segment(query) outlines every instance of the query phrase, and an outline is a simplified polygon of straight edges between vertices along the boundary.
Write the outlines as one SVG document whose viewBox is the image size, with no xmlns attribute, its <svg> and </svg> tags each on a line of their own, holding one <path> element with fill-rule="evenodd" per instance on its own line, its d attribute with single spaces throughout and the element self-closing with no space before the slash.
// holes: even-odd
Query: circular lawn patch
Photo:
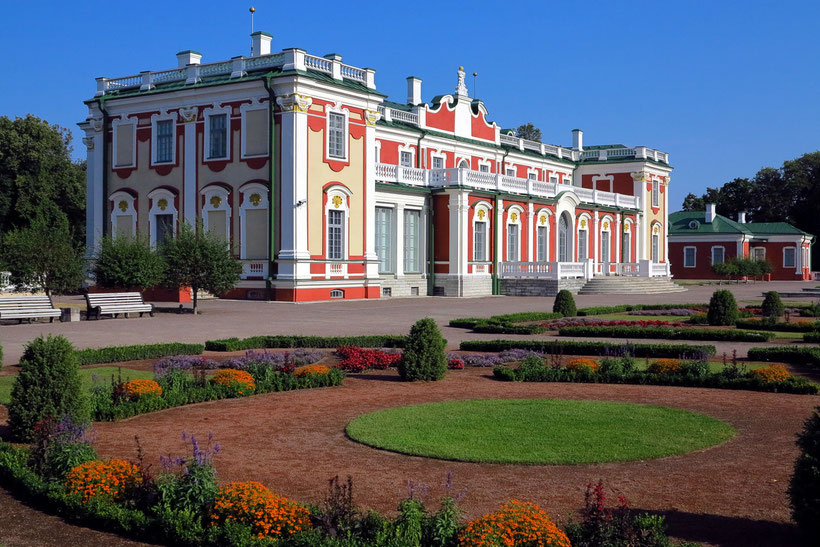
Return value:
<svg viewBox="0 0 820 547">
<path fill-rule="evenodd" d="M 405 454 L 451 460 L 492 463 L 559 464 L 583 464 L 650 459 L 685 453 L 722 443 L 735 435 L 735 429 L 721 421 L 700 414 L 666 407 L 612 402 L 553 399 L 486 399 L 422 404 L 382 410 L 357 417 L 348 424 L 346 431 L 350 439 L 375 447 Z"/>
</svg>

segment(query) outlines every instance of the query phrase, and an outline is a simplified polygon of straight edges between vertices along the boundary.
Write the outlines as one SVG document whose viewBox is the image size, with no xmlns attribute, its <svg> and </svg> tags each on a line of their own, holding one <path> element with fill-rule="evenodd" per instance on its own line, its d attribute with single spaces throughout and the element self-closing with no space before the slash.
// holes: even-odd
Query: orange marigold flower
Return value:
<svg viewBox="0 0 820 547">
<path fill-rule="evenodd" d="M 499 545 L 513 545 L 524 544 L 541 547 L 570 547 L 570 542 L 566 535 L 553 523 L 545 512 L 533 503 L 510 500 L 494 513 L 489 514 L 469 523 L 458 535 L 459 545 L 466 547 L 489 547 Z"/>
<path fill-rule="evenodd" d="M 92 497 L 103 495 L 118 501 L 122 499 L 126 492 L 143 482 L 138 468 L 133 464 L 127 461 L 119 459 L 112 459 L 106 462 L 96 460 L 87 462 L 75 467 L 68 473 L 65 484 L 68 494 L 80 494 L 84 504 Z"/>
<path fill-rule="evenodd" d="M 330 368 L 324 365 L 312 364 L 314 365 L 309 365 L 298 368 L 294 371 L 294 376 L 300 377 L 312 374 L 320 375 L 330 373 Z"/>
<path fill-rule="evenodd" d="M 598 364 L 594 360 L 586 358 L 577 358 L 569 361 L 565 368 L 569 370 L 588 370 L 591 372 L 596 372 L 600 368 Z"/>
<path fill-rule="evenodd" d="M 750 376 L 766 382 L 783 382 L 788 380 L 791 376 L 790 372 L 782 365 L 769 365 L 766 367 L 754 369 L 749 372 Z"/>
<path fill-rule="evenodd" d="M 212 381 L 216 384 L 222 385 L 233 388 L 238 396 L 253 394 L 256 388 L 255 382 L 251 374 L 246 371 L 235 369 L 221 369 L 213 376 Z"/>
<path fill-rule="evenodd" d="M 216 495 L 214 507 L 211 517 L 212 524 L 216 525 L 228 521 L 236 521 L 250 526 L 258 538 L 275 538 L 288 535 L 311 527 L 308 509 L 289 499 L 273 493 L 261 483 L 250 481 L 248 482 L 234 482 L 221 487 Z"/>
<path fill-rule="evenodd" d="M 652 363 L 647 369 L 648 372 L 658 374 L 672 374 L 681 371 L 681 365 L 679 360 L 666 358 L 667 359 L 659 359 Z"/>
<path fill-rule="evenodd" d="M 134 379 L 126 382 L 122 384 L 123 393 L 131 400 L 137 400 L 144 396 L 162 396 L 162 388 L 156 381 L 149 379 Z"/>
</svg>

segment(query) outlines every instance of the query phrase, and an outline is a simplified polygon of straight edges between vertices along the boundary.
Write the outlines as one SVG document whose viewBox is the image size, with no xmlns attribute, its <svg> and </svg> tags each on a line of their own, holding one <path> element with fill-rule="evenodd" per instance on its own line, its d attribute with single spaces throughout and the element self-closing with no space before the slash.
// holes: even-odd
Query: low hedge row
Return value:
<svg viewBox="0 0 820 547">
<path fill-rule="evenodd" d="M 513 324 L 528 321 L 544 321 L 563 317 L 561 313 L 547 312 L 522 312 L 518 313 L 498 315 L 487 318 L 464 318 L 454 319 L 449 322 L 450 327 L 471 329 L 479 333 L 506 334 L 537 334 L 547 331 L 544 327 L 537 325 L 517 325 Z"/>
<path fill-rule="evenodd" d="M 112 346 L 100 348 L 79 350 L 75 352 L 80 365 L 86 365 L 158 358 L 175 355 L 201 355 L 206 347 L 201 344 L 161 343 L 159 344 L 124 346 Z"/>
<path fill-rule="evenodd" d="M 579 309 L 577 313 L 580 316 L 609 314 L 633 311 L 650 310 L 684 309 L 709 307 L 707 303 L 701 303 L 697 304 L 691 303 L 683 303 L 681 304 L 640 304 L 626 305 L 606 306 L 588 307 Z"/>
<path fill-rule="evenodd" d="M 0 369 L 2 369 L 3 363 L 3 349 L 1 344 L 0 346 Z"/>
<path fill-rule="evenodd" d="M 808 347 L 779 346 L 779 347 L 750 348 L 748 352 L 748 357 L 750 360 L 770 362 L 783 362 L 793 364 L 820 366 L 820 348 Z"/>
<path fill-rule="evenodd" d="M 488 341 L 463 341 L 460 345 L 461 351 L 499 352 L 510 349 L 522 349 L 551 354 L 580 355 L 620 356 L 628 354 L 634 357 L 644 357 L 697 359 L 715 355 L 717 349 L 712 345 L 658 344 L 644 344 L 543 340 L 492 340 Z"/>
<path fill-rule="evenodd" d="M 771 339 L 774 335 L 770 333 L 762 333 L 723 329 L 718 330 L 706 329 L 662 327 L 599 326 L 572 326 L 559 329 L 559 336 L 592 337 L 628 338 L 691 340 L 733 341 L 756 342 L 765 342 Z"/>
<path fill-rule="evenodd" d="M 807 333 L 803 335 L 803 339 L 805 342 L 816 343 L 820 343 L 820 332 L 815 332 L 811 333 Z"/>
<path fill-rule="evenodd" d="M 283 348 L 335 348 L 341 346 L 400 348 L 404 346 L 407 337 L 403 335 L 374 335 L 339 337 L 304 336 L 294 335 L 283 335 L 279 336 L 256 336 L 242 339 L 232 338 L 206 341 L 205 346 L 206 350 L 225 352 L 252 349 Z"/>
<path fill-rule="evenodd" d="M 741 320 L 736 322 L 737 328 L 759 330 L 787 332 L 805 332 L 820 331 L 820 322 L 813 322 L 805 321 L 797 323 L 778 322 L 774 323 L 765 321 L 755 320 Z"/>
<path fill-rule="evenodd" d="M 659 385 L 744 390 L 801 394 L 818 394 L 818 386 L 803 378 L 792 377 L 782 382 L 767 382 L 757 378 L 745 377 L 733 377 L 719 373 L 715 373 L 698 376 L 686 374 L 659 374 L 642 371 L 635 371 L 619 374 L 610 374 L 585 370 L 570 370 L 565 368 L 539 367 L 535 370 L 530 367 L 524 375 L 515 369 L 505 366 L 494 367 L 494 376 L 499 379 L 509 381 L 598 383 L 619 384 Z"/>
</svg>

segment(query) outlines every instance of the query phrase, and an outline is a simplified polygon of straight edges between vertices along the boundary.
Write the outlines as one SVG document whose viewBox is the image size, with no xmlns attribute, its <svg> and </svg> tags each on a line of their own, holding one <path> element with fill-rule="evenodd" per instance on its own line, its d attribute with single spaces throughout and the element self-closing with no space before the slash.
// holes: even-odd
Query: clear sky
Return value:
<svg viewBox="0 0 820 547">
<path fill-rule="evenodd" d="M 177 1 L 43 1 L 35 3 L 0 0 L 0 115 L 21 116 L 30 113 L 75 131 L 75 158 L 86 153 L 75 124 L 87 116 L 83 100 L 94 96 L 96 75 L 114 77 L 176 67 L 175 53 L 189 48 L 203 52 L 203 63 L 249 54 L 250 5 L 256 6 L 255 29 L 274 34 L 273 50 L 296 46 L 315 54 L 339 53 L 347 64 L 376 69 L 376 87 L 398 102 L 406 102 L 406 76 L 422 77 L 424 100 L 455 90 L 457 66 L 464 65 L 470 94 L 474 96 L 472 72 L 478 72 L 477 96 L 484 100 L 492 119 L 507 129 L 530 121 L 542 130 L 544 143 L 570 145 L 572 128 L 584 129 L 585 144 L 643 145 L 669 152 L 673 167 L 670 207 L 677 210 L 687 192 L 699 193 L 737 177 L 752 177 L 761 166 L 779 167 L 784 160 L 820 149 L 820 1 L 741 2 L 701 1 L 621 2 L 617 1 L 449 2 L 314 2 L 296 3 L 267 0 Z"/>
</svg>

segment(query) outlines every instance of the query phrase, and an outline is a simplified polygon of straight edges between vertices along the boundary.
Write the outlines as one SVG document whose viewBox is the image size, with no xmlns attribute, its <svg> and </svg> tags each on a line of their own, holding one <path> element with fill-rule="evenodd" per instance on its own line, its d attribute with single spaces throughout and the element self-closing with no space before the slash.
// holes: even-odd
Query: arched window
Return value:
<svg viewBox="0 0 820 547">
<path fill-rule="evenodd" d="M 631 263 L 631 242 L 632 234 L 631 236 L 632 224 L 630 221 L 625 221 L 623 226 L 622 243 L 622 262 L 627 263 Z"/>
<path fill-rule="evenodd" d="M 582 215 L 578 223 L 577 240 L 577 261 L 586 261 L 589 257 L 588 245 L 589 239 L 589 219 L 587 215 Z"/>
<path fill-rule="evenodd" d="M 547 211 L 542 211 L 537 215 L 536 224 L 536 231 L 535 235 L 536 239 L 536 261 L 541 262 L 546 262 L 550 259 L 548 258 L 549 244 L 549 219 Z"/>
<path fill-rule="evenodd" d="M 348 256 L 348 203 L 351 194 L 344 186 L 334 185 L 327 190 L 327 199 L 325 211 L 326 217 L 326 258 L 330 260 L 345 260 Z"/>
<path fill-rule="evenodd" d="M 570 219 L 568 213 L 564 212 L 559 219 L 558 236 L 558 262 L 568 262 L 571 255 L 572 250 L 570 238 L 571 231 L 570 228 Z"/>
<path fill-rule="evenodd" d="M 476 206 L 473 223 L 473 261 L 478 262 L 484 262 L 488 260 L 489 226 L 489 209 L 486 204 L 480 204 Z"/>
<path fill-rule="evenodd" d="M 155 247 L 160 245 L 169 238 L 175 237 L 177 230 L 178 212 L 175 203 L 175 195 L 166 189 L 162 188 L 155 190 L 148 194 L 149 201 L 151 205 L 149 212 L 149 238 L 151 246 Z"/>
<path fill-rule="evenodd" d="M 601 228 L 600 233 L 600 263 L 608 264 L 612 261 L 611 250 L 612 221 L 611 217 L 604 217 L 600 224 Z"/>
<path fill-rule="evenodd" d="M 651 261 L 654 263 L 660 263 L 660 246 L 661 228 L 659 223 L 654 223 L 652 228 L 651 241 Z M 723 258 L 721 254 L 720 262 L 723 262 Z"/>
<path fill-rule="evenodd" d="M 506 228 L 507 230 L 507 248 L 506 261 L 520 261 L 520 253 L 521 215 L 523 211 L 517 207 L 511 207 L 508 212 Z"/>
<path fill-rule="evenodd" d="M 111 195 L 110 201 L 113 205 L 110 218 L 111 226 L 111 234 L 113 238 L 122 237 L 134 237 L 136 234 L 136 222 L 137 218 L 135 197 L 127 192 L 119 191 Z"/>
<path fill-rule="evenodd" d="M 205 201 L 202 210 L 203 226 L 205 230 L 209 231 L 229 243 L 231 231 L 230 227 L 231 219 L 231 208 L 229 204 L 229 195 L 227 190 L 220 186 L 210 186 L 201 191 Z"/>
<path fill-rule="evenodd" d="M 240 188 L 240 206 L 239 210 L 240 220 L 240 259 L 267 259 L 269 255 L 269 211 L 268 190 L 264 185 L 257 183 L 248 183 Z"/>
<path fill-rule="evenodd" d="M 458 167 L 461 169 L 469 169 L 470 167 L 469 162 L 465 159 L 463 159 L 459 162 Z"/>
</svg>

